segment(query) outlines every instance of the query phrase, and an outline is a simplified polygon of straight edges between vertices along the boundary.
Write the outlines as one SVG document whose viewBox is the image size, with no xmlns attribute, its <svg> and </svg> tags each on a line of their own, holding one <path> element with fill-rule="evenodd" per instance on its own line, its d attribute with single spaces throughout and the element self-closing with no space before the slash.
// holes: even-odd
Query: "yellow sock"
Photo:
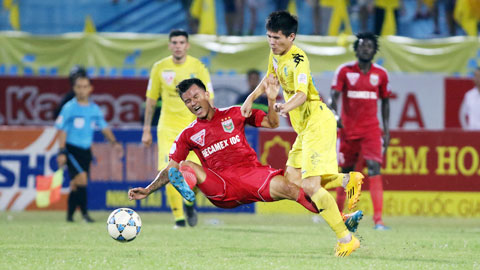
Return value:
<svg viewBox="0 0 480 270">
<path fill-rule="evenodd" d="M 338 173 L 340 174 L 329 174 L 321 175 L 321 184 L 325 189 L 329 189 L 338 187 L 342 186 L 344 174 L 342 173 Z"/>
<path fill-rule="evenodd" d="M 348 236 L 349 232 L 344 223 L 334 198 L 332 196 L 326 189 L 320 188 L 311 198 L 313 202 L 315 202 L 317 208 L 321 211 L 320 214 L 331 228 L 335 232 L 338 239 Z"/>
<path fill-rule="evenodd" d="M 183 208 L 183 198 L 173 186 L 170 183 L 166 185 L 166 196 L 174 217 L 176 221 L 185 219 Z"/>
</svg>

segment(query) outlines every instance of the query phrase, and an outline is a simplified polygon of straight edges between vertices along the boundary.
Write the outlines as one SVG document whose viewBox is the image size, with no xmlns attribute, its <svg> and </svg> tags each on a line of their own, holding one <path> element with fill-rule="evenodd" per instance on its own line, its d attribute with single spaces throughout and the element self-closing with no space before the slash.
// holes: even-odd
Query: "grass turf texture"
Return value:
<svg viewBox="0 0 480 270">
<path fill-rule="evenodd" d="M 303 215 L 200 214 L 199 225 L 195 228 L 173 230 L 172 215 L 165 213 L 140 213 L 143 225 L 140 235 L 132 242 L 120 243 L 110 238 L 105 227 L 109 212 L 91 212 L 97 223 L 87 224 L 77 218 L 76 223 L 66 223 L 64 212 L 0 212 L 0 269 L 343 269 L 480 269 L 480 219 L 404 217 L 386 218 L 385 222 L 393 228 L 389 231 L 374 231 L 370 216 L 364 217 L 357 233 L 363 245 L 348 258 L 334 258 L 335 237 L 326 224 L 313 223 L 311 216 Z"/>
</svg>

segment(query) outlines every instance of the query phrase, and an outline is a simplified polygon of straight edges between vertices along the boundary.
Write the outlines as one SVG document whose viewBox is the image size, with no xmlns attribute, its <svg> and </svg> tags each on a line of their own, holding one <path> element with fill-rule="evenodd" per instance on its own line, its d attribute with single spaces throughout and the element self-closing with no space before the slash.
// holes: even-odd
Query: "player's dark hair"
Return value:
<svg viewBox="0 0 480 270">
<path fill-rule="evenodd" d="M 189 36 L 187 32 L 185 30 L 181 29 L 174 29 L 170 31 L 169 35 L 169 39 L 170 41 L 172 37 L 181 36 L 185 36 L 188 42 L 188 40 Z"/>
<path fill-rule="evenodd" d="M 371 40 L 372 41 L 374 45 L 375 53 L 378 51 L 379 47 L 378 40 L 378 36 L 373 33 L 369 32 L 363 32 L 365 33 L 360 33 L 356 35 L 357 39 L 355 41 L 353 45 L 354 51 L 356 52 L 358 48 L 360 40 L 365 39 Z"/>
<path fill-rule="evenodd" d="M 75 82 L 77 77 L 82 76 L 82 77 L 86 77 L 88 76 L 87 72 L 85 68 L 79 65 L 76 65 L 72 67 L 69 73 L 69 79 L 71 86 L 73 86 Z"/>
<path fill-rule="evenodd" d="M 296 16 L 292 15 L 287 11 L 273 11 L 268 17 L 266 21 L 266 30 L 274 32 L 282 31 L 283 34 L 288 37 L 291 33 L 296 34 L 298 26 L 298 21 Z"/>
<path fill-rule="evenodd" d="M 255 74 L 259 76 L 260 76 L 260 71 L 256 69 L 249 69 L 247 72 L 247 76 L 249 77 L 251 75 Z"/>
<path fill-rule="evenodd" d="M 197 86 L 205 91 L 206 91 L 206 88 L 204 84 L 200 79 L 196 78 L 189 78 L 191 79 L 186 79 L 180 82 L 177 86 L 178 94 L 179 92 L 180 97 L 182 97 L 183 93 L 187 92 L 189 88 L 193 85 L 197 85 Z"/>
<path fill-rule="evenodd" d="M 90 78 L 85 74 L 80 74 L 78 75 L 73 78 L 72 87 L 74 87 L 76 83 L 77 80 L 81 78 L 83 79 L 87 79 L 91 85 Z"/>
</svg>

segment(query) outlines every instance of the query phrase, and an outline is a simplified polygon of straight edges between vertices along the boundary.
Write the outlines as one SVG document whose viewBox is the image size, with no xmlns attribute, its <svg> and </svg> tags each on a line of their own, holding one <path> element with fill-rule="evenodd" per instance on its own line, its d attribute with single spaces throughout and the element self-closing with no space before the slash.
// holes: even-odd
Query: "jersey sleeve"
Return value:
<svg viewBox="0 0 480 270">
<path fill-rule="evenodd" d="M 187 140 L 187 136 L 185 130 L 179 134 L 172 145 L 169 154 L 170 159 L 173 160 L 178 163 L 185 160 L 187 157 L 191 148 L 188 143 Z"/>
<path fill-rule="evenodd" d="M 273 55 L 272 51 L 270 51 L 270 55 L 269 55 L 267 71 L 266 77 L 267 77 L 271 74 L 276 75 L 275 72 L 275 70 L 273 64 Z"/>
<path fill-rule="evenodd" d="M 379 94 L 380 98 L 384 99 L 385 98 L 389 98 L 391 94 L 391 88 L 389 80 L 389 77 L 387 72 L 384 72 L 382 76 L 381 84 L 379 86 Z"/>
<path fill-rule="evenodd" d="M 333 89 L 341 92 L 343 90 L 345 79 L 344 81 L 345 75 L 345 71 L 344 73 L 343 65 L 339 67 L 338 67 L 336 71 L 332 80 L 331 87 L 331 89 Z"/>
<path fill-rule="evenodd" d="M 68 106 L 63 106 L 58 117 L 57 118 L 55 122 L 55 128 L 59 129 L 60 130 L 65 130 L 66 128 L 66 124 L 68 120 L 69 114 L 69 110 Z"/>
<path fill-rule="evenodd" d="M 201 61 L 198 61 L 199 70 L 198 75 L 199 73 L 199 78 L 205 85 L 207 89 L 206 89 L 210 94 L 210 98 L 212 99 L 214 98 L 214 94 L 213 87 L 211 81 L 210 75 L 207 68 L 205 66 Z"/>
<path fill-rule="evenodd" d="M 261 127 L 261 124 L 266 114 L 264 111 L 257 109 L 252 109 L 252 113 L 250 117 L 246 118 L 246 123 L 252 126 L 257 127 Z"/>
<path fill-rule="evenodd" d="M 307 95 L 308 95 L 308 84 L 310 80 L 311 82 L 311 75 L 308 58 L 303 54 L 294 54 L 292 61 L 297 64 L 295 64 L 294 75 L 293 80 L 295 92 L 301 91 Z"/>
<path fill-rule="evenodd" d="M 97 127 L 101 130 L 102 130 L 109 126 L 105 120 L 103 113 L 98 105 L 95 105 L 95 111 L 96 109 L 95 118 L 95 123 Z"/>
<path fill-rule="evenodd" d="M 160 68 L 158 63 L 154 64 L 151 70 L 148 84 L 146 93 L 146 97 L 150 98 L 154 100 L 158 100 L 158 97 L 159 99 L 161 93 L 160 92 L 162 88 L 161 84 L 161 80 L 159 72 L 160 72 Z"/>
</svg>

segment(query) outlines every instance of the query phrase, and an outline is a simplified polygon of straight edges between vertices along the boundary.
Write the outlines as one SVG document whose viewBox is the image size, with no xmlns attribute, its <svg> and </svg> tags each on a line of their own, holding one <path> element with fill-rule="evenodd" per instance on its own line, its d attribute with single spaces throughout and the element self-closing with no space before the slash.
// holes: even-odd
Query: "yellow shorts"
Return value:
<svg viewBox="0 0 480 270">
<path fill-rule="evenodd" d="M 301 169 L 302 179 L 312 176 L 319 176 L 325 174 L 338 174 L 338 168 L 336 146 L 337 137 L 336 128 L 337 124 L 333 114 L 324 103 L 319 103 L 321 106 L 315 106 L 304 130 L 298 134 L 296 139 L 288 155 L 287 166 Z"/>
<path fill-rule="evenodd" d="M 159 127 L 157 130 L 157 134 L 158 156 L 158 170 L 160 171 L 168 165 L 169 161 L 169 153 L 173 143 L 181 131 L 176 132 L 178 131 L 163 128 Z M 201 165 L 200 161 L 195 153 L 192 150 L 187 157 L 186 159 Z"/>
</svg>

